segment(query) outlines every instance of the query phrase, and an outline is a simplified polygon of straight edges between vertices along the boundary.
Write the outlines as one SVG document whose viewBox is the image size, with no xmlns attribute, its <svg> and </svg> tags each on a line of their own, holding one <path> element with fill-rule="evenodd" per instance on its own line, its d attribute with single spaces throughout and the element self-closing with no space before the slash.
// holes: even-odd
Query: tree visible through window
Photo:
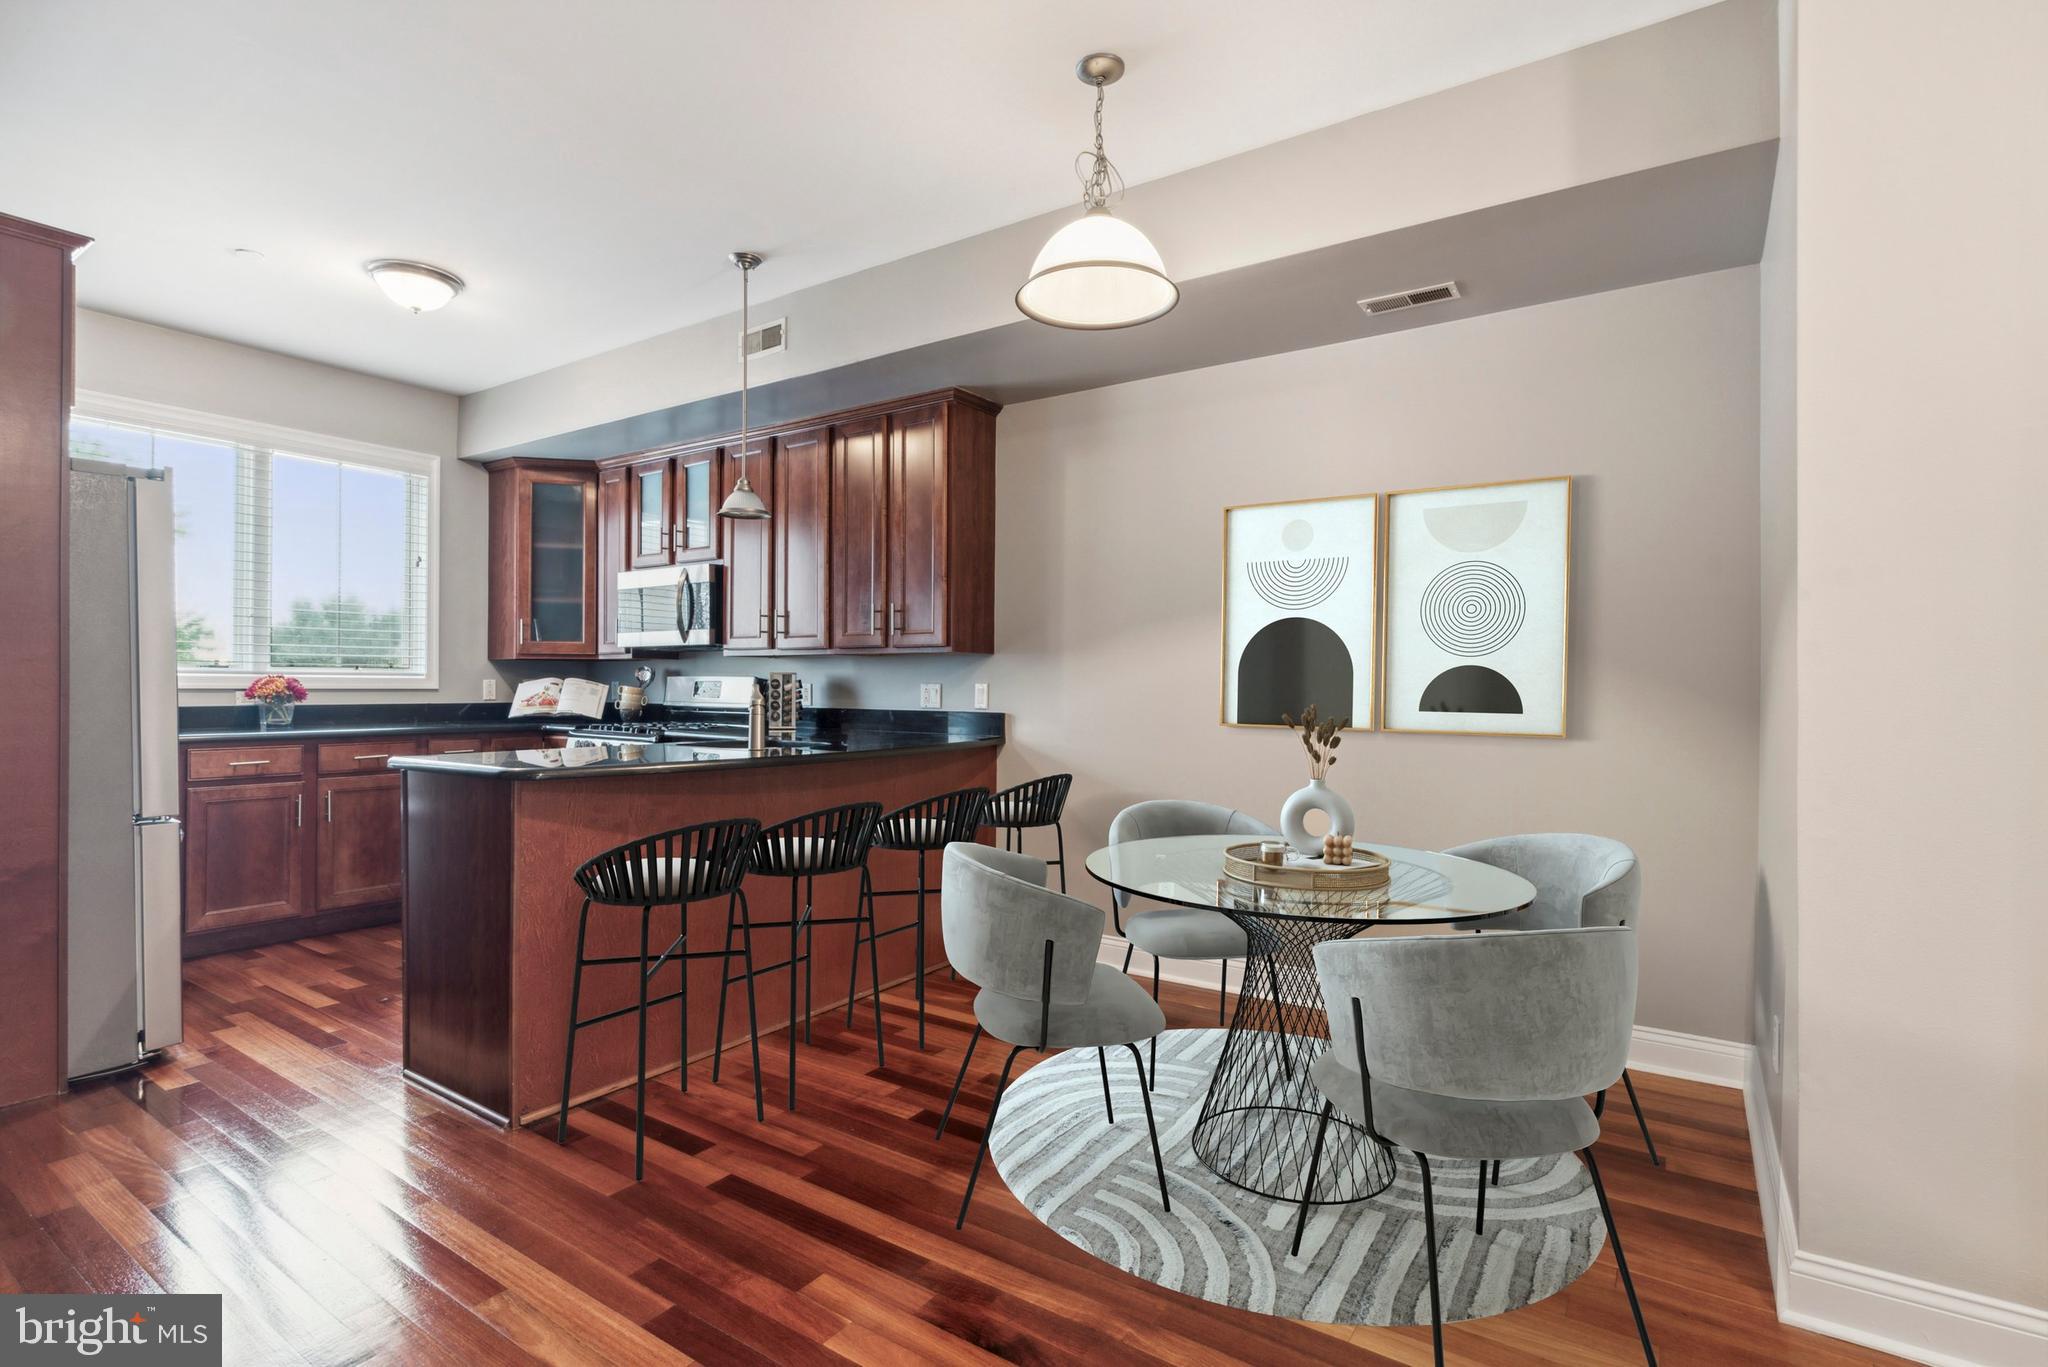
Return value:
<svg viewBox="0 0 2048 1367">
<path fill-rule="evenodd" d="M 227 676 L 274 670 L 424 677 L 427 667 L 429 479 L 422 474 L 75 416 L 71 425 L 71 454 L 170 470 L 175 514 L 175 592 L 179 667 L 185 676 L 216 670 Z"/>
</svg>

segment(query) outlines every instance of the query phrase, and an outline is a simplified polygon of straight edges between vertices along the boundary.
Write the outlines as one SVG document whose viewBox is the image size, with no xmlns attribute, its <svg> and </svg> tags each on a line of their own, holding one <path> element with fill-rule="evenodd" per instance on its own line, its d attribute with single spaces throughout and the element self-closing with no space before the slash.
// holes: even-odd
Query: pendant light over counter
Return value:
<svg viewBox="0 0 2048 1367">
<path fill-rule="evenodd" d="M 1082 176 L 1084 213 L 1052 235 L 1035 260 L 1030 275 L 1015 297 L 1018 308 L 1028 317 L 1055 326 L 1079 330 L 1108 330 L 1154 321 L 1173 309 L 1179 300 L 1179 289 L 1167 275 L 1159 253 L 1140 230 L 1110 213 L 1109 201 L 1122 194 L 1122 179 L 1105 154 L 1103 135 L 1103 90 L 1123 76 L 1126 63 L 1114 53 L 1093 53 L 1076 63 L 1077 79 L 1095 88 L 1094 149 L 1079 155 L 1089 168 Z"/>
<path fill-rule="evenodd" d="M 742 274 L 742 327 L 740 337 L 742 422 L 739 442 L 740 472 L 731 491 L 719 509 L 718 517 L 739 520 L 764 520 L 772 515 L 760 497 L 752 488 L 747 477 L 749 415 L 748 411 L 749 303 L 748 283 L 750 272 L 761 264 L 762 258 L 758 253 L 739 251 L 731 254 L 730 259 Z"/>
</svg>

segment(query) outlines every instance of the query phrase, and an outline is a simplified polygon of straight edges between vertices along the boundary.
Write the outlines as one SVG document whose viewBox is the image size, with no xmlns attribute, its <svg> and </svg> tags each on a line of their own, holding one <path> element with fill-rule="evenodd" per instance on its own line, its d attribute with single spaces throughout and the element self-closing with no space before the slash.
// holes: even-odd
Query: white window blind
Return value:
<svg viewBox="0 0 2048 1367">
<path fill-rule="evenodd" d="M 79 415 L 70 423 L 71 454 L 170 471 L 175 513 L 175 597 L 181 682 L 217 673 L 222 686 L 238 686 L 246 677 L 269 671 L 396 680 L 427 678 L 430 670 L 429 576 L 432 482 L 426 473 L 295 452 L 271 443 L 222 439 Z"/>
</svg>

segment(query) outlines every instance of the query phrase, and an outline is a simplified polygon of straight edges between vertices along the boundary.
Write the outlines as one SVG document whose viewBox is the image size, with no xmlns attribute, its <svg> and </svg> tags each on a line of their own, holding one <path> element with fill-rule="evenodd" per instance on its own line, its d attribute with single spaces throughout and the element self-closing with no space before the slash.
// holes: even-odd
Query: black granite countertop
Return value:
<svg viewBox="0 0 2048 1367">
<path fill-rule="evenodd" d="M 179 741 L 193 743 L 307 742 L 354 737 L 448 734 L 531 734 L 543 728 L 588 723 L 586 718 L 537 716 L 508 719 L 506 702 L 476 703 L 368 704 L 300 704 L 289 727 L 261 730 L 257 724 L 258 709 L 253 706 L 184 706 L 179 709 Z M 834 738 L 856 733 L 884 732 L 927 738 L 1003 736 L 1006 715 L 998 712 L 907 709 L 809 708 L 804 712 L 802 738 Z M 722 729 L 745 725 L 745 713 L 726 709 L 649 707 L 644 719 Z M 609 707 L 603 720 L 619 720 Z"/>
<path fill-rule="evenodd" d="M 889 754 L 906 755 L 1002 745 L 1002 734 L 940 735 L 873 729 L 832 738 L 795 739 L 757 752 L 745 748 L 667 743 L 619 746 L 594 744 L 536 750 L 394 757 L 388 763 L 391 768 L 499 779 L 599 778 L 630 775 L 677 774 L 720 769 L 831 762 Z"/>
<path fill-rule="evenodd" d="M 394 736 L 456 733 L 531 732 L 551 718 L 508 719 L 506 702 L 373 704 L 300 704 L 291 726 L 262 731 L 258 725 L 259 709 L 252 705 L 196 705 L 179 707 L 179 742 L 313 741 L 361 736 Z"/>
</svg>

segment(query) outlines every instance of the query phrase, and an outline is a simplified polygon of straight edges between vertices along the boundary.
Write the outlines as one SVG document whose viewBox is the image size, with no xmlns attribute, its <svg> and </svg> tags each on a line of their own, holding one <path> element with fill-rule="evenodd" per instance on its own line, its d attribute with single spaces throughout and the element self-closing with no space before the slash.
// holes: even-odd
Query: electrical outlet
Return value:
<svg viewBox="0 0 2048 1367">
<path fill-rule="evenodd" d="M 936 709 L 942 707 L 942 686 L 938 683 L 923 683 L 920 688 L 920 707 L 930 709 Z"/>
<path fill-rule="evenodd" d="M 974 686 L 974 706 L 978 709 L 986 709 L 989 705 L 989 685 L 985 682 L 976 682 Z"/>
<path fill-rule="evenodd" d="M 486 678 L 481 681 L 480 691 L 481 699 L 487 702 L 497 700 L 498 682 L 495 678 Z"/>
</svg>

